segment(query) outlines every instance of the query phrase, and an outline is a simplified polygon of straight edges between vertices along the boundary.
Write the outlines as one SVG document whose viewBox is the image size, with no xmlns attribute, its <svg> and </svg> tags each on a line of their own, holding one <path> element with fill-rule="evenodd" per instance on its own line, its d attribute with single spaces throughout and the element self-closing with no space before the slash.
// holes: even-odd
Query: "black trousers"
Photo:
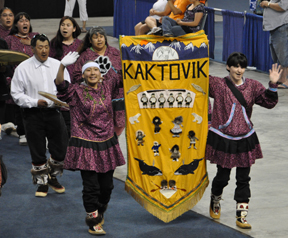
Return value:
<svg viewBox="0 0 288 238">
<path fill-rule="evenodd" d="M 0 101 L 0 124 L 4 124 L 5 122 L 5 111 L 6 105 L 5 101 L 1 100 Z"/>
<path fill-rule="evenodd" d="M 46 137 L 48 141 L 48 148 L 52 158 L 58 161 L 63 161 L 65 157 L 68 143 L 68 137 L 65 123 L 63 118 L 61 114 L 58 109 L 50 108 L 32 108 L 26 109 L 26 107 L 23 111 L 24 127 L 25 125 L 26 136 L 32 159 L 32 163 L 35 165 L 40 165 L 46 163 L 47 160 L 46 155 Z"/>
<path fill-rule="evenodd" d="M 82 190 L 83 196 L 82 195 L 83 200 L 83 204 L 85 209 L 87 213 L 89 213 L 93 212 L 106 205 L 107 205 L 110 200 L 111 194 L 114 187 L 113 182 L 113 176 L 114 170 L 109 171 L 105 173 L 98 173 L 94 171 L 85 171 L 81 170 L 81 174 L 83 182 L 83 192 Z"/>
<path fill-rule="evenodd" d="M 70 132 L 71 128 L 71 122 L 70 115 L 70 111 L 62 110 L 60 110 L 61 113 L 64 119 L 67 130 L 68 136 L 69 139 L 71 136 L 71 130 Z"/>
<path fill-rule="evenodd" d="M 16 129 L 18 136 L 25 135 L 25 129 L 23 121 L 23 118 L 20 107 L 18 105 L 14 104 L 6 104 L 5 113 L 5 123 L 10 122 L 15 123 L 13 124 L 17 125 L 17 129 Z"/>
<path fill-rule="evenodd" d="M 240 168 L 242 167 L 237 167 L 236 170 L 236 187 L 234 195 L 234 200 L 238 203 L 249 203 L 249 198 L 251 197 L 249 181 L 250 181 L 249 172 L 250 174 L 250 167 Z M 211 190 L 212 194 L 218 196 L 222 194 L 223 192 L 224 187 L 228 185 L 228 180 L 229 182 L 230 178 L 231 169 L 225 168 L 220 167 L 222 166 L 217 165 L 217 173 L 212 183 L 212 188 Z"/>
</svg>

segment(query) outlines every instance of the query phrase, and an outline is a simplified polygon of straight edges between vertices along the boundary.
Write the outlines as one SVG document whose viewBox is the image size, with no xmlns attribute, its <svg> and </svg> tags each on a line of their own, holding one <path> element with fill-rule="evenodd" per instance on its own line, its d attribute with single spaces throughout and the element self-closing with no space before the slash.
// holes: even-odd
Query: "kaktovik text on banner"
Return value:
<svg viewBox="0 0 288 238">
<path fill-rule="evenodd" d="M 165 222 L 169 222 L 190 209 L 200 200 L 209 182 L 206 170 L 205 150 L 208 127 L 208 101 L 209 69 L 208 40 L 203 30 L 198 32 L 175 38 L 166 38 L 158 36 L 120 36 L 120 46 L 122 58 L 122 66 L 126 115 L 126 130 L 128 162 L 128 173 L 124 188 L 149 212 Z"/>
</svg>

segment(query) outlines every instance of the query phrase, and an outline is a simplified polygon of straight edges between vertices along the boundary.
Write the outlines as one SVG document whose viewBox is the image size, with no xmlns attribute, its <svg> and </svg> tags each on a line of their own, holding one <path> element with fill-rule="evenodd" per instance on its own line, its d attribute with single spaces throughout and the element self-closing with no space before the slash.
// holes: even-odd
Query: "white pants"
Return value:
<svg viewBox="0 0 288 238">
<path fill-rule="evenodd" d="M 80 19 L 82 21 L 88 21 L 88 16 L 86 6 L 86 0 L 77 0 L 79 7 Z M 73 12 L 76 1 L 76 0 L 66 0 L 64 15 L 64 16 L 68 16 L 72 17 Z"/>
</svg>

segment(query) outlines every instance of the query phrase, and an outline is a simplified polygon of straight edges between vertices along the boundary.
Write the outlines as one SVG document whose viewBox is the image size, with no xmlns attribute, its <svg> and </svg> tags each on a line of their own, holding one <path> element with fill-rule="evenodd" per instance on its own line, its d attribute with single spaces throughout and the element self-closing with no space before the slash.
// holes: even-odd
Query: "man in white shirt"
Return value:
<svg viewBox="0 0 288 238">
<path fill-rule="evenodd" d="M 56 95 L 57 91 L 54 82 L 61 62 L 49 57 L 49 39 L 43 34 L 34 36 L 31 41 L 31 45 L 34 55 L 20 64 L 16 69 L 11 84 L 11 94 L 16 104 L 20 106 L 22 111 L 27 140 L 32 160 L 32 167 L 31 171 L 33 178 L 33 183 L 39 185 L 34 196 L 43 197 L 47 196 L 48 189 L 48 185 L 59 194 L 65 192 L 65 188 L 57 181 L 56 176 L 62 175 L 63 169 L 63 161 L 65 157 L 68 140 L 66 126 L 63 118 L 58 109 L 54 107 L 54 103 L 38 94 L 39 90 Z M 46 158 L 46 137 L 48 141 L 48 148 L 51 155 L 49 159 Z M 67 70 L 65 72 L 65 79 L 71 79 Z"/>
</svg>

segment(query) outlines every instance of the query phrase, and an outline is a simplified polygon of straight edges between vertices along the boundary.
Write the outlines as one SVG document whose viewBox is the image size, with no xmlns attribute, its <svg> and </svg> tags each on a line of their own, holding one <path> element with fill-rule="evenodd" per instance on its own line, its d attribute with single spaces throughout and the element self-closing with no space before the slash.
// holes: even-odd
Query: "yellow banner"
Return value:
<svg viewBox="0 0 288 238">
<path fill-rule="evenodd" d="M 200 200 L 209 182 L 206 170 L 205 151 L 208 126 L 208 86 L 209 68 L 208 41 L 204 31 L 175 38 L 166 38 L 155 36 L 120 36 L 120 43 L 122 62 L 122 67 L 126 113 L 126 132 L 128 156 L 128 173 L 124 188 L 149 212 L 165 222 L 169 222 L 190 209 Z"/>
</svg>

